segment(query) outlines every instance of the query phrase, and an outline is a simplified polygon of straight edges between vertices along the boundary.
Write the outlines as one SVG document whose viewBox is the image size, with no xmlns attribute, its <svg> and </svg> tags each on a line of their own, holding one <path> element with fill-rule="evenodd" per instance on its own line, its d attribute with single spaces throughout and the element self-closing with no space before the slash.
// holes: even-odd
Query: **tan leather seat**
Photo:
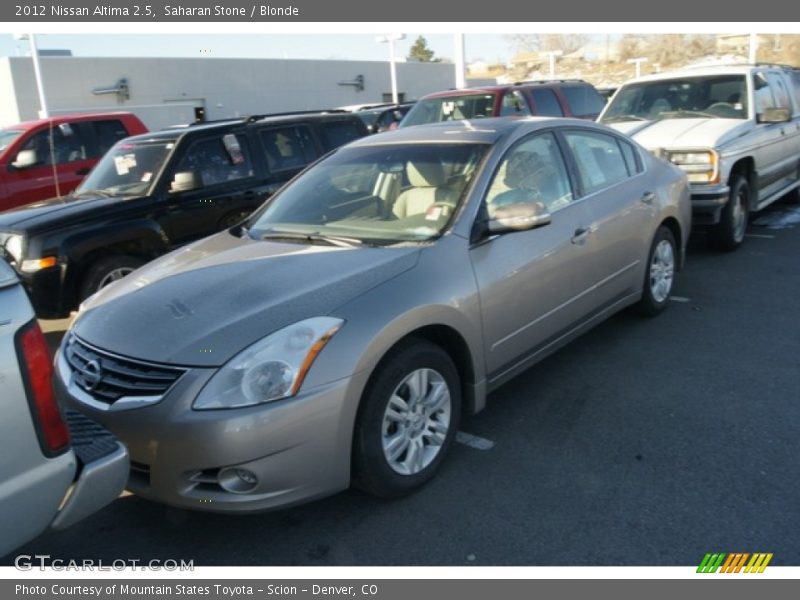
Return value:
<svg viewBox="0 0 800 600">
<path fill-rule="evenodd" d="M 409 183 L 413 186 L 399 195 L 393 207 L 393 213 L 399 218 L 404 218 L 413 215 L 425 213 L 430 206 L 436 202 L 441 200 L 438 187 L 443 185 L 446 180 L 444 169 L 441 163 L 435 160 L 428 160 L 424 161 L 409 161 L 406 166 L 406 171 Z"/>
</svg>

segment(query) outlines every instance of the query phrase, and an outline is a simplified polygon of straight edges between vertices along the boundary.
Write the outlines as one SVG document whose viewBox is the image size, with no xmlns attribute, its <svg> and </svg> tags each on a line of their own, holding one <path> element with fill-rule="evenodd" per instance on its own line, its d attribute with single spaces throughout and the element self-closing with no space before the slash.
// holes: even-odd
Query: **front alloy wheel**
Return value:
<svg viewBox="0 0 800 600">
<path fill-rule="evenodd" d="M 399 384 L 391 396 L 385 410 L 382 425 L 382 444 L 384 456 L 391 469 L 402 475 L 413 475 L 421 472 L 432 463 L 441 450 L 449 428 L 451 411 L 451 398 L 448 386 L 442 375 L 433 369 L 424 368 L 413 371 Z"/>
<path fill-rule="evenodd" d="M 713 228 L 710 233 L 710 242 L 715 248 L 726 251 L 736 250 L 744 240 L 747 229 L 750 193 L 748 181 L 743 175 L 736 175 L 731 182 L 729 199 L 722 211 L 720 223 Z"/>
<path fill-rule="evenodd" d="M 424 339 L 409 339 L 387 354 L 376 368 L 364 393 L 357 418 L 353 446 L 354 483 L 369 493 L 388 498 L 406 495 L 432 478 L 447 452 L 455 436 L 460 418 L 461 386 L 457 369 L 449 355 L 440 347 Z"/>
</svg>

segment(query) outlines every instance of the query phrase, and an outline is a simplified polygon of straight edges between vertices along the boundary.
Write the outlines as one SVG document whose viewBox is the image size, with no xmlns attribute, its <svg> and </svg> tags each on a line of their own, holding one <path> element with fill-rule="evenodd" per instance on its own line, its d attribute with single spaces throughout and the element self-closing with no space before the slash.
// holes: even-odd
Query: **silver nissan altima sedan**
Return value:
<svg viewBox="0 0 800 600">
<path fill-rule="evenodd" d="M 56 385 L 64 401 L 104 424 L 128 445 L 132 463 L 128 489 L 144 497 L 180 507 L 213 511 L 248 512 L 288 505 L 335 493 L 354 483 L 377 496 L 396 497 L 410 492 L 434 476 L 454 439 L 461 414 L 480 412 L 490 391 L 624 307 L 632 305 L 651 316 L 667 307 L 675 273 L 681 267 L 691 222 L 686 175 L 607 127 L 577 120 L 530 118 L 449 122 L 400 130 L 366 138 L 339 149 L 303 172 L 242 224 L 161 257 L 89 299 L 63 341 L 56 363 Z"/>
</svg>

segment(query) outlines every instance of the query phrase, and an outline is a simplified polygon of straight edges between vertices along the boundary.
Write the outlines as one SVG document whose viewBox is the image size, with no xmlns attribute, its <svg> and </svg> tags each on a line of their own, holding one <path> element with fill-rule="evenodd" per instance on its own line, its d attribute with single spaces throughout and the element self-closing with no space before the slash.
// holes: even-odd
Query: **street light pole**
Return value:
<svg viewBox="0 0 800 600">
<path fill-rule="evenodd" d="M 35 39 L 35 35 L 31 33 L 32 34 L 28 34 L 34 66 L 34 71 L 39 99 L 41 109 L 39 116 L 44 119 L 49 117 L 49 113 L 45 95 L 38 50 Z"/>
<path fill-rule="evenodd" d="M 47 118 L 49 115 L 44 90 L 43 79 L 41 73 L 38 50 L 34 34 L 14 34 L 14 39 L 20 41 L 29 41 L 34 68 L 34 73 L 40 105 L 40 109 L 39 114 L 40 118 Z M 19 55 L 19 46 L 17 50 Z"/>
<path fill-rule="evenodd" d="M 455 85 L 457 89 L 461 89 L 466 88 L 465 65 L 464 33 L 460 34 L 454 34 L 455 76 Z"/>
<path fill-rule="evenodd" d="M 405 39 L 405 34 L 388 34 L 390 35 L 380 36 L 375 39 L 381 43 L 388 43 L 389 47 L 390 73 L 392 96 L 392 101 L 394 104 L 398 104 L 398 95 L 396 70 L 395 49 L 394 42 Z"/>
<path fill-rule="evenodd" d="M 549 57 L 549 78 L 554 80 L 555 76 L 555 65 L 556 57 L 563 55 L 563 51 L 559 50 L 553 51 L 548 51 L 541 53 L 544 55 Z"/>
</svg>

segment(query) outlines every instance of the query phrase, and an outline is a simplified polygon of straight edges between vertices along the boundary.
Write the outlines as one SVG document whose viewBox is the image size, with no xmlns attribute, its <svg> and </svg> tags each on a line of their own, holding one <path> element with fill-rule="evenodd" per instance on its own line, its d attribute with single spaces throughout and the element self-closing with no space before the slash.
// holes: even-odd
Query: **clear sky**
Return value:
<svg viewBox="0 0 800 600">
<path fill-rule="evenodd" d="M 136 56 L 250 58 L 302 58 L 311 59 L 388 60 L 388 46 L 376 42 L 376 36 L 386 32 L 376 31 L 375 34 L 326 34 L 304 33 L 282 34 L 267 33 L 263 34 L 187 34 L 183 33 L 169 34 L 39 34 L 36 39 L 40 49 L 70 49 L 75 56 Z M 516 52 L 507 34 L 466 34 L 465 39 L 465 51 L 467 62 L 478 60 L 505 62 Z M 454 55 L 454 38 L 452 34 L 424 34 L 429 46 L 439 57 L 452 59 Z M 0 38 L 0 56 L 28 55 L 28 42 L 15 40 L 11 34 L 1 33 Z M 406 39 L 396 42 L 397 56 L 406 56 L 409 49 L 420 33 L 406 31 Z"/>
</svg>

